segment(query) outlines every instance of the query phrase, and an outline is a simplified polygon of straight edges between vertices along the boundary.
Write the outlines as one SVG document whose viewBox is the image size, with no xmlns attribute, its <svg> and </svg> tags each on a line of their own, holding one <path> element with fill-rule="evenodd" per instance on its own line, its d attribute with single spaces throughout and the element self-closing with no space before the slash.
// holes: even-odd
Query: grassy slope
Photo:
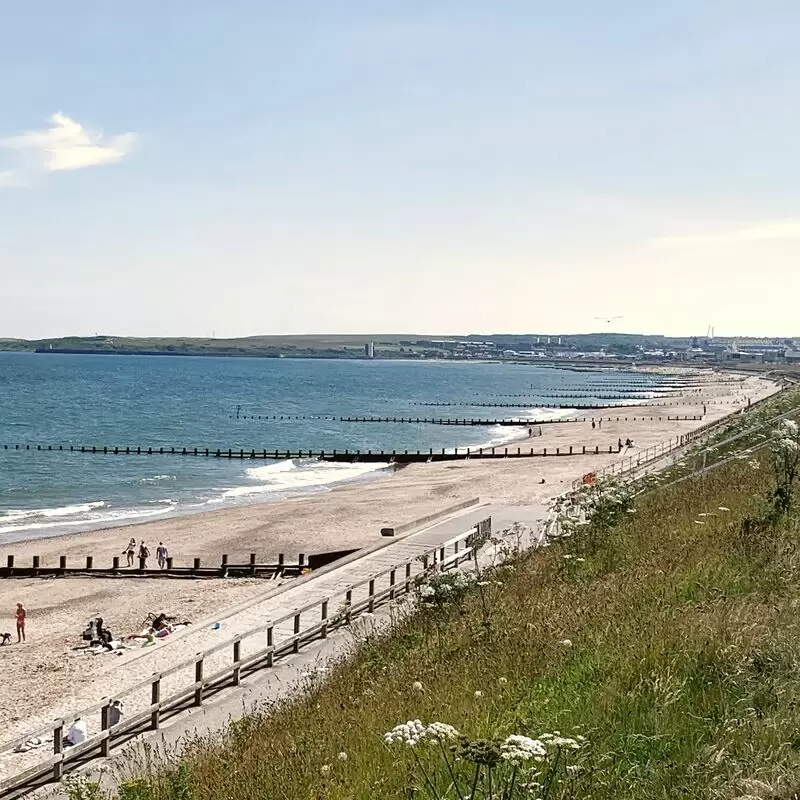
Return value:
<svg viewBox="0 0 800 800">
<path fill-rule="evenodd" d="M 784 530 L 743 537 L 740 520 L 759 514 L 771 480 L 766 462 L 758 471 L 747 460 L 732 462 L 700 479 L 646 494 L 637 500 L 637 511 L 594 548 L 586 547 L 587 538 L 569 539 L 522 558 L 513 569 L 499 572 L 490 584 L 451 608 L 419 614 L 404 622 L 391 637 L 370 642 L 301 700 L 234 725 L 224 738 L 196 743 L 177 771 L 162 773 L 126 790 L 125 797 L 165 800 L 287 798 L 404 798 L 418 781 L 409 754 L 386 749 L 380 735 L 407 718 L 449 722 L 472 736 L 535 735 L 555 729 L 572 736 L 577 731 L 589 738 L 581 775 L 559 786 L 559 798 L 729 798 L 748 795 L 789 800 L 800 785 L 800 710 L 796 701 L 800 659 L 797 521 Z M 448 780 L 440 768 L 435 779 L 444 787 Z"/>
</svg>

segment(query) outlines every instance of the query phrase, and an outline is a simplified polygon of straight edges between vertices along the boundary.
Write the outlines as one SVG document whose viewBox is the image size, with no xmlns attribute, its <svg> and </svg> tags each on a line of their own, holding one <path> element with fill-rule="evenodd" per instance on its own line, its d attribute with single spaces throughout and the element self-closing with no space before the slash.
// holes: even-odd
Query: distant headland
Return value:
<svg viewBox="0 0 800 800">
<path fill-rule="evenodd" d="M 733 361 L 771 363 L 800 363 L 800 340 L 773 338 L 694 336 L 682 337 L 598 332 L 587 334 L 546 335 L 542 334 L 479 334 L 459 336 L 427 336 L 415 334 L 271 335 L 224 339 L 176 337 L 172 338 L 103 336 L 53 338 L 36 340 L 0 339 L 0 351 L 59 354 L 290 358 L 347 359 L 418 359 L 534 361 L 589 361 L 706 362 Z"/>
</svg>

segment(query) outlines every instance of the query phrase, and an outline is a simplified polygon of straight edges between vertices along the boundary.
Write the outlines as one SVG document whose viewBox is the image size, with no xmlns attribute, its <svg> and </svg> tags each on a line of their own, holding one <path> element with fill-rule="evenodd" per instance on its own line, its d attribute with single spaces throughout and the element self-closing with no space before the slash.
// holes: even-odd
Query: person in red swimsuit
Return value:
<svg viewBox="0 0 800 800">
<path fill-rule="evenodd" d="M 16 615 L 16 626 L 18 638 L 18 643 L 25 642 L 25 625 L 27 612 L 22 603 L 17 603 L 15 617 Z"/>
</svg>

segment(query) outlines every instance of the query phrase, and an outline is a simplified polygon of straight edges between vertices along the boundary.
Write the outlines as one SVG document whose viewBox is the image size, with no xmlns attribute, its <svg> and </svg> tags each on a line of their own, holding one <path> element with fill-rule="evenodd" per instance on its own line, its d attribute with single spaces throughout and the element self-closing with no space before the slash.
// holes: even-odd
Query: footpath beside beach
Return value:
<svg viewBox="0 0 800 800">
<path fill-rule="evenodd" d="M 224 552 L 235 562 L 256 551 L 260 560 L 273 559 L 282 551 L 291 562 L 298 554 L 367 547 L 380 540 L 380 528 L 401 524 L 474 497 L 496 505 L 542 506 L 566 489 L 575 478 L 738 411 L 778 390 L 774 383 L 753 376 L 733 384 L 727 376 L 713 374 L 701 390 L 670 398 L 679 404 L 667 408 L 643 404 L 594 414 L 603 426 L 592 428 L 591 421 L 544 425 L 536 447 L 599 446 L 601 455 L 409 465 L 382 479 L 341 486 L 326 493 L 107 530 L 12 544 L 0 551 L 0 560 L 13 552 L 19 564 L 37 554 L 45 564 L 56 562 L 61 554 L 77 561 L 93 554 L 96 563 L 110 563 L 131 536 L 149 543 L 151 551 L 163 539 L 178 563 L 189 563 L 194 556 L 216 565 Z M 139 650 L 116 655 L 89 655 L 75 648 L 81 645 L 81 634 L 89 618 L 101 615 L 116 637 L 140 631 L 148 612 L 166 612 L 196 622 L 208 620 L 228 607 L 251 600 L 270 587 L 259 579 L 178 580 L 137 578 L 62 578 L 54 579 L 8 579 L 0 583 L 0 607 L 8 610 L 7 630 L 13 630 L 12 612 L 19 601 L 28 608 L 28 643 L 1 649 L 6 678 L 0 696 L 7 740 L 79 708 L 89 699 L 110 696 L 154 671 L 153 658 L 165 669 L 174 651 L 176 662 L 194 645 L 176 645 L 208 631 L 197 628 L 151 648 L 145 657 Z M 617 441 L 631 438 L 636 446 L 628 452 L 617 453 Z M 699 420 L 666 420 L 668 416 L 704 416 Z M 0 770 L 6 775 L 13 764 L 7 756 Z"/>
</svg>

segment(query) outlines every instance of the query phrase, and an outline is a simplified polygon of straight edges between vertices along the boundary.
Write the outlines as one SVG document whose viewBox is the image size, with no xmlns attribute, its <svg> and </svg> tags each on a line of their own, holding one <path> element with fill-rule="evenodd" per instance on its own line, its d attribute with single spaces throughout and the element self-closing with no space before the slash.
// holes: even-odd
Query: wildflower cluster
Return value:
<svg viewBox="0 0 800 800">
<path fill-rule="evenodd" d="M 774 517 L 777 518 L 788 513 L 791 509 L 794 486 L 800 464 L 800 426 L 793 420 L 783 419 L 773 431 L 770 440 L 770 449 L 776 482 L 776 486 L 771 497 Z"/>
<path fill-rule="evenodd" d="M 548 754 L 541 740 L 519 735 L 510 735 L 500 746 L 501 759 L 517 766 L 519 766 L 531 760 L 540 761 Z"/>
<path fill-rule="evenodd" d="M 452 796 L 431 777 L 444 774 L 431 759 L 444 760 L 448 783 L 456 788 L 456 795 L 463 800 L 475 800 L 489 796 L 482 794 L 482 776 L 488 776 L 489 784 L 493 782 L 498 794 L 490 796 L 512 800 L 520 800 L 535 791 L 536 795 L 545 798 L 550 796 L 552 789 L 578 777 L 582 771 L 580 763 L 570 763 L 569 753 L 580 750 L 587 741 L 583 736 L 567 737 L 556 731 L 541 734 L 536 738 L 518 734 L 509 735 L 505 739 L 485 738 L 472 739 L 462 735 L 452 726 L 445 723 L 435 722 L 426 725 L 419 720 L 411 720 L 396 727 L 383 736 L 387 744 L 412 748 L 415 760 L 425 784 L 425 791 L 419 796 L 436 800 Z M 416 749 L 421 742 L 440 745 L 436 748 Z M 425 769 L 425 762 L 433 769 Z"/>
<path fill-rule="evenodd" d="M 444 573 L 434 569 L 428 569 L 415 579 L 416 590 L 421 604 L 425 606 L 432 606 L 443 607 L 461 598 L 477 580 L 475 574 L 456 570 Z"/>
</svg>

